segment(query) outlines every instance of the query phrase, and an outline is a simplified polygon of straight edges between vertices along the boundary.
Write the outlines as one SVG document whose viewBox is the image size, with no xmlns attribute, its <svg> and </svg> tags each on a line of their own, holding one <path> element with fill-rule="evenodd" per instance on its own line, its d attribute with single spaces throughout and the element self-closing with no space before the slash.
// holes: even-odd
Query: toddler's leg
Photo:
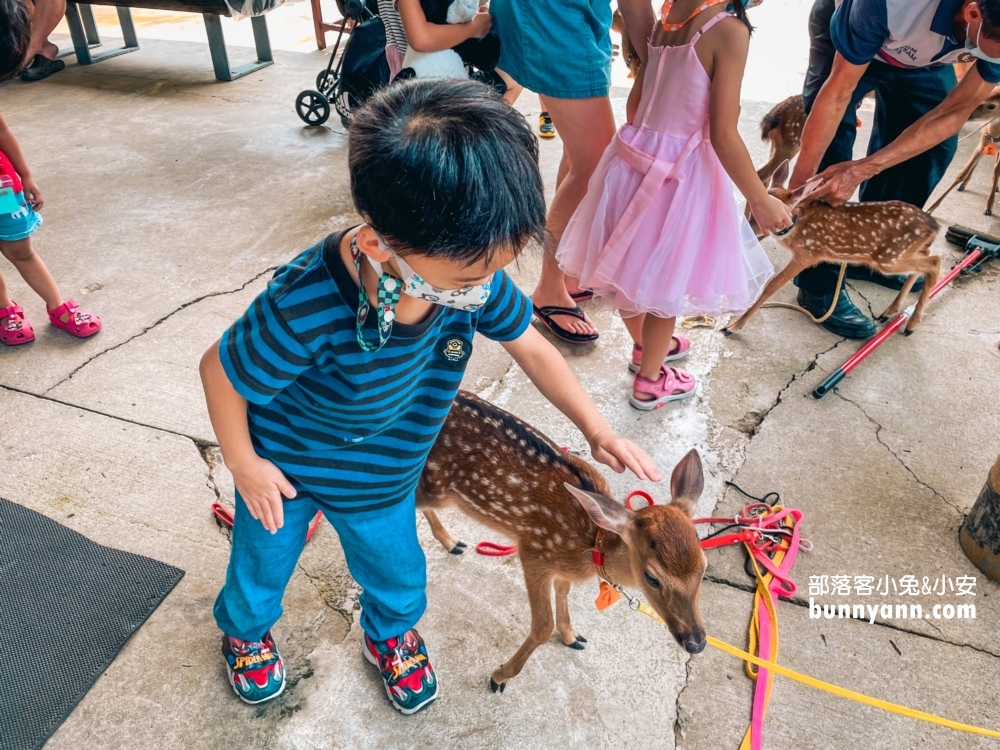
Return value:
<svg viewBox="0 0 1000 750">
<path fill-rule="evenodd" d="M 659 318 L 651 314 L 645 314 L 641 327 L 642 365 L 639 374 L 651 380 L 659 380 L 662 364 L 664 359 L 670 351 L 675 325 L 675 318 Z"/>
<path fill-rule="evenodd" d="M 225 584 L 217 597 L 214 612 L 218 626 L 226 634 L 245 641 L 259 641 L 281 616 L 283 595 L 305 543 L 307 529 L 319 506 L 301 492 L 296 500 L 284 502 L 284 524 L 274 535 L 267 531 L 260 522 L 252 517 L 240 495 L 236 493 L 236 504 L 231 553 Z"/>
<path fill-rule="evenodd" d="M 397 637 L 414 627 L 426 608 L 426 566 L 424 554 L 417 539 L 415 505 L 413 496 L 396 506 L 368 513 L 354 514 L 328 514 L 329 519 L 338 533 L 351 574 L 363 590 L 360 600 L 362 607 L 361 626 L 373 640 L 382 641 Z"/>
<path fill-rule="evenodd" d="M 4 309 L 12 305 L 12 301 L 9 296 L 8 291 L 3 277 L 0 273 L 0 309 Z M 0 324 L 4 323 L 4 319 L 0 318 Z"/>
<path fill-rule="evenodd" d="M 56 284 L 42 260 L 33 250 L 31 246 L 30 237 L 11 242 L 0 240 L 0 252 L 13 264 L 27 284 L 44 300 L 47 308 L 51 310 L 60 306 L 63 301 Z"/>
</svg>

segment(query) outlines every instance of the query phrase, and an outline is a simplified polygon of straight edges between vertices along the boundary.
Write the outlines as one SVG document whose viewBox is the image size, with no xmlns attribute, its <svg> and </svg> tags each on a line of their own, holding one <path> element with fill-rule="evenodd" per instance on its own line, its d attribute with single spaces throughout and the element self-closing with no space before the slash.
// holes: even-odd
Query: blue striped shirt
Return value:
<svg viewBox="0 0 1000 750">
<path fill-rule="evenodd" d="M 423 465 L 452 404 L 471 353 L 475 331 L 500 342 L 517 339 L 531 323 L 531 303 L 502 270 L 492 278 L 490 298 L 484 307 L 473 313 L 435 305 L 427 320 L 415 325 L 395 324 L 389 341 L 379 352 L 363 352 L 356 340 L 358 289 L 339 254 L 343 232 L 332 235 L 277 270 L 267 287 L 220 340 L 219 353 L 225 371 L 235 390 L 247 400 L 249 428 L 256 452 L 279 466 L 299 492 L 306 492 L 331 511 L 347 513 L 389 507 L 407 499 L 416 487 Z M 377 341 L 375 312 L 365 321 L 365 339 Z"/>
</svg>

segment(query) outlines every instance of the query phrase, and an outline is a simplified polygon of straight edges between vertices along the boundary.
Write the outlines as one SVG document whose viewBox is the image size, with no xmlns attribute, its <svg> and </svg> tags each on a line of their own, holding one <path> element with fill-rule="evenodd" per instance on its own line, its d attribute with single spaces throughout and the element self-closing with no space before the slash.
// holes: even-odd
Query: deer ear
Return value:
<svg viewBox="0 0 1000 750">
<path fill-rule="evenodd" d="M 802 186 L 791 193 L 789 197 L 790 202 L 788 207 L 793 208 L 802 202 L 821 187 L 824 181 L 821 177 L 814 177 Z"/>
<path fill-rule="evenodd" d="M 789 161 L 786 159 L 780 163 L 772 175 L 770 180 L 769 187 L 773 189 L 776 188 L 783 188 L 789 176 Z"/>
<path fill-rule="evenodd" d="M 697 450 L 692 449 L 682 459 L 673 470 L 671 477 L 671 486 L 672 504 L 683 510 L 689 517 L 693 516 L 698 501 L 704 489 L 704 479 L 701 459 Z"/>
<path fill-rule="evenodd" d="M 585 491 L 564 482 L 566 488 L 582 506 L 593 522 L 603 529 L 616 533 L 628 542 L 628 534 L 634 522 L 635 513 L 624 506 L 609 498 L 599 494 Z"/>
</svg>

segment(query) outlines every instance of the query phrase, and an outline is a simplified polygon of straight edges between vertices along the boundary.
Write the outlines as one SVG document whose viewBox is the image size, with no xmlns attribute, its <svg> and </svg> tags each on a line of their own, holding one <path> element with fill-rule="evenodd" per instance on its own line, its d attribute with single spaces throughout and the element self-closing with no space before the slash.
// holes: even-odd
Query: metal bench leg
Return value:
<svg viewBox="0 0 1000 750">
<path fill-rule="evenodd" d="M 87 65 L 134 51 L 139 47 L 129 8 L 117 7 L 120 24 L 122 28 L 125 45 L 119 48 L 110 49 L 96 54 L 91 53 L 91 48 L 99 45 L 100 41 L 91 7 L 87 4 L 67 3 L 66 17 L 78 63 L 82 65 Z"/>
<path fill-rule="evenodd" d="M 254 34 L 257 56 L 256 62 L 246 64 L 235 69 L 230 68 L 220 16 L 212 14 L 203 14 L 211 55 L 216 77 L 220 81 L 232 81 L 274 63 L 266 25 L 266 19 L 262 16 L 250 18 Z"/>
</svg>

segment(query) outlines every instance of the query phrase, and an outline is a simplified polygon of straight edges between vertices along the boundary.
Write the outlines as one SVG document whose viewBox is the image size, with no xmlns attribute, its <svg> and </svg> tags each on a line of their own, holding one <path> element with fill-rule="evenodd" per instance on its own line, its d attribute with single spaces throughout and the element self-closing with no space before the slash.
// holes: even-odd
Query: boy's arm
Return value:
<svg viewBox="0 0 1000 750">
<path fill-rule="evenodd" d="M 32 176 L 29 168 L 16 138 L 4 119 L 0 115 L 0 151 L 5 154 L 18 174 L 23 185 L 23 190 L 26 200 L 37 210 L 42 208 L 44 202 L 40 191 Z"/>
<path fill-rule="evenodd" d="M 620 473 L 627 468 L 640 478 L 658 481 L 662 478 L 653 461 L 635 444 L 617 435 L 595 406 L 560 353 L 534 327 L 528 327 L 526 331 L 516 339 L 502 344 L 545 397 L 572 421 L 588 440 L 594 458 Z"/>
<path fill-rule="evenodd" d="M 492 25 L 491 17 L 486 7 L 481 7 L 472 21 L 460 24 L 436 24 L 428 22 L 419 0 L 398 0 L 397 7 L 407 40 L 407 44 L 418 52 L 429 53 L 453 48 L 471 38 L 482 38 L 488 33 Z"/>
<path fill-rule="evenodd" d="M 219 356 L 219 342 L 215 342 L 206 352 L 201 360 L 200 369 L 210 419 L 218 440 L 225 464 L 233 476 L 235 485 L 252 516 L 274 534 L 283 524 L 282 496 L 293 499 L 297 493 L 281 471 L 272 463 L 257 455 L 251 441 L 247 418 L 247 402 L 234 388 L 227 377 Z"/>
</svg>

